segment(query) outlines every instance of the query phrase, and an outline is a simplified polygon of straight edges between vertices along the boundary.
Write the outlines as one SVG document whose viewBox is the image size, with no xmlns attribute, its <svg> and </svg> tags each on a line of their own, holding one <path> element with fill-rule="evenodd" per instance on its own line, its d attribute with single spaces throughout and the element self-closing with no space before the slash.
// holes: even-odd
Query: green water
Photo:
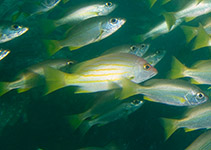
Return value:
<svg viewBox="0 0 211 150">
<path fill-rule="evenodd" d="M 44 87 L 37 87 L 19 95 L 15 89 L 0 97 L 0 127 L 2 131 L 0 135 L 0 150 L 36 150 L 41 147 L 44 150 L 75 150 L 79 148 L 91 146 L 102 147 L 113 141 L 122 150 L 183 150 L 197 137 L 205 130 L 197 130 L 186 134 L 183 129 L 177 130 L 168 141 L 164 141 L 164 130 L 159 121 L 159 117 L 174 118 L 182 116 L 187 107 L 176 107 L 157 103 L 147 102 L 137 111 L 127 117 L 99 127 L 95 126 L 89 130 L 82 140 L 78 133 L 72 131 L 63 116 L 79 113 L 84 111 L 91 106 L 102 93 L 86 94 L 73 94 L 74 89 L 69 87 L 61 89 L 46 96 L 43 96 Z M 67 58 L 79 62 L 87 60 L 96 57 L 109 48 L 123 44 L 134 43 L 132 36 L 145 33 L 164 20 L 163 16 L 159 15 L 163 10 L 170 11 L 178 11 L 190 0 L 173 0 L 167 4 L 162 6 L 158 4 L 149 9 L 145 0 L 114 0 L 113 3 L 117 3 L 118 7 L 108 16 L 121 17 L 126 18 L 127 22 L 117 32 L 105 39 L 99 42 L 85 46 L 75 51 L 70 52 L 66 47 L 50 58 Z M 41 41 L 47 36 L 42 31 L 39 26 L 38 20 L 46 17 L 53 18 L 58 17 L 62 8 L 74 7 L 86 4 L 92 1 L 84 0 L 71 0 L 66 5 L 59 3 L 60 8 L 56 7 L 50 12 L 18 20 L 23 25 L 29 27 L 29 31 L 23 35 L 11 41 L 0 44 L 0 48 L 8 49 L 12 51 L 5 59 L 0 62 L 0 68 L 1 72 L 0 77 L 1 81 L 12 81 L 20 71 L 29 66 L 45 60 L 49 58 L 46 53 L 45 48 Z M 153 78 L 165 78 L 171 67 L 171 60 L 172 56 L 176 56 L 185 65 L 190 66 L 198 60 L 211 59 L 211 51 L 209 47 L 202 48 L 196 51 L 191 51 L 191 43 L 187 44 L 185 40 L 185 36 L 180 27 L 167 34 L 162 35 L 155 39 L 148 39 L 143 43 L 150 43 L 150 48 L 148 54 L 160 49 L 168 51 L 166 55 L 155 67 L 159 73 Z M 0 0 L 0 20 L 10 19 L 11 13 L 19 8 L 16 0 Z M 197 26 L 200 21 L 211 16 L 210 12 L 209 14 L 199 17 L 188 23 L 182 23 L 186 25 Z M 208 86 L 198 86 L 204 90 Z M 53 38 L 58 38 L 55 34 Z M 142 96 L 135 96 L 139 98 Z"/>
</svg>

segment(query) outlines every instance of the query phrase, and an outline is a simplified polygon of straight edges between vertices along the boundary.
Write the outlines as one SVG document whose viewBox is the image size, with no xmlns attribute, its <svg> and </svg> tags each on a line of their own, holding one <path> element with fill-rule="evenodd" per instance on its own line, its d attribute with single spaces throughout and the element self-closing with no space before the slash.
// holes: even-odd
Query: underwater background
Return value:
<svg viewBox="0 0 211 150">
<path fill-rule="evenodd" d="M 123 118 L 102 126 L 93 126 L 82 139 L 79 134 L 72 131 L 64 117 L 68 115 L 84 112 L 88 108 L 100 97 L 101 93 L 79 94 L 73 94 L 74 88 L 70 87 L 64 88 L 43 97 L 44 86 L 40 86 L 23 93 L 18 93 L 15 89 L 0 97 L 0 150 L 36 150 L 40 149 L 47 150 L 75 150 L 84 147 L 103 147 L 112 141 L 122 150 L 183 150 L 195 140 L 205 130 L 198 130 L 186 133 L 182 128 L 178 130 L 165 142 L 164 130 L 159 120 L 160 117 L 171 118 L 177 118 L 183 115 L 187 107 L 179 107 L 146 101 L 142 107 L 127 117 Z M 109 16 L 120 17 L 126 18 L 126 23 L 116 32 L 107 38 L 74 51 L 70 51 L 65 47 L 50 58 L 67 58 L 77 63 L 97 57 L 106 50 L 115 46 L 136 42 L 131 38 L 135 35 L 146 33 L 165 18 L 161 14 L 164 10 L 168 12 L 172 12 L 180 10 L 190 0 L 173 0 L 164 5 L 155 4 L 151 9 L 145 0 L 114 0 L 111 2 L 119 5 Z M 25 18 L 19 18 L 18 22 L 29 28 L 28 32 L 17 38 L 8 42 L 0 44 L 0 48 L 12 50 L 11 52 L 5 59 L 0 62 L 0 77 L 1 81 L 11 81 L 22 70 L 29 66 L 45 60 L 49 58 L 46 52 L 42 39 L 46 36 L 40 27 L 38 19 L 49 18 L 57 18 L 61 10 L 86 4 L 100 2 L 91 0 L 71 0 L 65 4 L 61 3 L 49 12 Z M 165 78 L 171 67 L 171 60 L 173 55 L 188 67 L 199 60 L 211 59 L 211 50 L 208 46 L 196 51 L 191 51 L 191 43 L 187 43 L 183 32 L 179 26 L 176 29 L 166 34 L 161 35 L 154 39 L 148 39 L 143 42 L 151 45 L 147 53 L 152 53 L 158 50 L 166 50 L 166 55 L 156 66 L 158 73 L 154 78 Z M 0 0 L 0 20 L 11 20 L 11 15 L 19 6 L 17 0 Z M 208 14 L 199 17 L 190 22 L 183 22 L 182 24 L 194 26 L 198 26 L 198 23 L 211 15 L 209 12 Z M 205 90 L 210 86 L 198 85 L 203 90 Z M 142 99 L 142 96 L 136 94 L 135 98 Z M 56 39 L 58 33 L 51 35 Z M 58 31 L 59 36 L 63 33 Z"/>
</svg>

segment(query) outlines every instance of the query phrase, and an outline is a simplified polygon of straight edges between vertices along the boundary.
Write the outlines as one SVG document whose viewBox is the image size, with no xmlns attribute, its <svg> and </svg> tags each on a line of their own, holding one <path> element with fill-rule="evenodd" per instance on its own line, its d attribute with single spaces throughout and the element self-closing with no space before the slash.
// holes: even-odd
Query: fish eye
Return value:
<svg viewBox="0 0 211 150">
<path fill-rule="evenodd" d="M 162 51 L 158 50 L 157 49 L 156 54 L 160 54 L 161 52 Z"/>
<path fill-rule="evenodd" d="M 145 44 L 141 44 L 141 48 L 145 48 L 146 45 Z"/>
<path fill-rule="evenodd" d="M 137 50 L 136 49 L 136 45 L 135 47 L 134 45 L 129 48 L 133 51 Z"/>
<path fill-rule="evenodd" d="M 21 26 L 14 24 L 13 26 L 12 24 L 12 29 L 17 29 L 21 28 Z"/>
<path fill-rule="evenodd" d="M 109 21 L 113 24 L 116 24 L 118 21 L 118 19 L 114 18 L 113 18 Z"/>
<path fill-rule="evenodd" d="M 138 99 L 136 99 L 132 101 L 131 104 L 136 105 L 140 104 L 141 102 L 142 104 L 142 101 Z"/>
<path fill-rule="evenodd" d="M 145 70 L 149 70 L 151 67 L 151 65 L 149 64 L 145 64 L 144 67 Z"/>
<path fill-rule="evenodd" d="M 204 98 L 204 94 L 202 93 L 197 93 L 197 95 L 196 95 L 198 99 L 200 99 Z"/>
<path fill-rule="evenodd" d="M 132 74 L 129 78 L 131 80 L 135 78 Z"/>
<path fill-rule="evenodd" d="M 71 61 L 67 61 L 66 64 L 68 65 L 72 63 Z"/>
<path fill-rule="evenodd" d="M 109 2 L 105 3 L 105 6 L 111 7 L 112 6 L 112 2 Z"/>
</svg>

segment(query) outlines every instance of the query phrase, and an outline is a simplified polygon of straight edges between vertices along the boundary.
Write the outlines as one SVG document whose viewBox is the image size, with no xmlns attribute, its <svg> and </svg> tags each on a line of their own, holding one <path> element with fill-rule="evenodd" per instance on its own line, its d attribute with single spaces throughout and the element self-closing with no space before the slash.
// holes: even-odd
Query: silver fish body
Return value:
<svg viewBox="0 0 211 150">
<path fill-rule="evenodd" d="M 120 82 L 122 78 L 127 78 L 136 83 L 139 83 L 151 78 L 157 74 L 157 70 L 145 61 L 144 59 L 132 54 L 122 53 L 115 53 L 101 56 L 81 63 L 76 65 L 72 69 L 72 74 L 69 74 L 50 69 L 46 69 L 45 75 L 49 85 L 48 93 L 52 92 L 59 88 L 67 86 L 78 86 L 76 93 L 88 93 L 109 90 L 122 87 Z"/>
<path fill-rule="evenodd" d="M 109 36 L 119 29 L 125 22 L 125 19 L 117 18 L 98 17 L 94 17 L 96 18 L 93 18 L 86 20 L 80 24 L 72 28 L 67 34 L 67 38 L 66 38 L 63 40 L 59 41 L 60 45 L 63 47 L 72 47 L 72 49 L 76 47 L 80 47 L 99 41 Z"/>
<path fill-rule="evenodd" d="M 200 89 L 196 86 L 191 84 L 186 81 L 180 80 L 159 79 L 152 79 L 144 83 L 144 86 L 141 86 L 132 82 L 128 80 L 124 80 L 122 83 L 124 88 L 121 95 L 121 99 L 123 99 L 133 95 L 139 94 L 143 94 L 145 99 L 150 101 L 162 103 L 170 105 L 179 106 L 193 106 L 201 104 L 207 101 L 208 100 L 208 96 Z"/>
<path fill-rule="evenodd" d="M 107 15 L 113 11 L 117 6 L 117 5 L 110 2 L 105 2 L 107 3 L 100 3 L 87 6 L 81 8 L 73 11 L 67 12 L 63 17 L 56 21 L 55 22 L 56 26 L 58 26 L 69 23 L 75 23 L 75 24 L 87 19 L 94 17 L 101 16 L 103 16 Z"/>
<path fill-rule="evenodd" d="M 0 24 L 0 43 L 8 42 L 9 41 L 22 35 L 28 31 L 28 28 L 26 27 L 21 26 L 16 24 L 14 24 L 10 22 L 2 21 Z"/>
<path fill-rule="evenodd" d="M 133 54 L 137 56 L 141 57 L 146 53 L 150 46 L 149 44 L 136 44 L 132 45 L 129 44 L 125 45 L 117 46 L 105 51 L 102 55 L 113 53 L 128 53 Z"/>
</svg>

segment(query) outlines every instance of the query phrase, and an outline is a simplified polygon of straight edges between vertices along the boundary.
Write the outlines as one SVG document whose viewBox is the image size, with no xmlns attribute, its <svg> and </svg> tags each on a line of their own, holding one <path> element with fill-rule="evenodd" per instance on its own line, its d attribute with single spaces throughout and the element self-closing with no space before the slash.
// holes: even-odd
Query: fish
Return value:
<svg viewBox="0 0 211 150">
<path fill-rule="evenodd" d="M 80 125 L 79 129 L 82 136 L 85 135 L 90 128 L 95 125 L 104 125 L 109 123 L 115 121 L 124 117 L 126 117 L 140 108 L 144 103 L 145 102 L 137 99 L 135 99 L 135 100 L 127 102 L 123 102 L 119 105 L 106 113 L 105 113 L 90 120 L 86 120 Z"/>
<path fill-rule="evenodd" d="M 0 43 L 4 43 L 14 39 L 15 38 L 16 38 L 26 33 L 29 29 L 30 28 L 26 27 L 16 24 L 13 23 L 8 21 L 1 21 L 0 26 Z"/>
<path fill-rule="evenodd" d="M 185 150 L 207 150 L 211 148 L 211 130 L 207 130 L 209 131 L 206 131 L 197 138 L 192 144 L 188 146 Z"/>
<path fill-rule="evenodd" d="M 13 14 L 12 19 L 14 21 L 16 21 L 22 14 L 26 17 L 27 17 L 40 14 L 47 12 L 51 10 L 59 4 L 61 0 L 40 0 L 36 1 L 30 0 L 32 1 L 26 0 L 25 0 L 21 6 L 20 6 L 18 11 L 17 12 Z"/>
<path fill-rule="evenodd" d="M 44 42 L 47 48 L 48 54 L 52 55 L 62 48 L 65 47 L 69 47 L 70 51 L 75 50 L 87 45 L 100 41 L 116 32 L 126 21 L 125 19 L 121 18 L 114 18 L 102 16 L 100 17 L 96 17 L 88 19 L 76 25 L 69 30 L 67 31 L 66 36 L 64 39 L 60 40 L 44 40 Z"/>
<path fill-rule="evenodd" d="M 211 85 L 211 59 L 205 60 L 201 60 L 197 62 L 190 68 L 187 67 L 183 64 L 175 57 L 173 57 L 172 61 L 172 65 L 170 73 L 168 74 L 168 78 L 173 79 L 185 77 L 190 77 L 191 79 L 191 83 L 196 84 L 204 84 Z"/>
<path fill-rule="evenodd" d="M 129 80 L 125 78 L 122 82 L 123 86 L 122 91 L 120 94 L 120 99 L 124 99 L 134 95 L 141 94 L 145 95 L 144 96 L 144 100 L 161 103 L 169 105 L 178 106 L 195 106 L 204 103 L 209 99 L 207 95 L 199 88 L 197 86 L 193 85 L 186 81 L 182 80 L 159 79 L 152 79 L 144 83 L 144 86 L 134 83 Z"/>
<path fill-rule="evenodd" d="M 161 35 L 166 34 L 172 31 L 173 30 L 183 22 L 183 20 L 181 19 L 177 19 L 175 22 L 175 24 L 171 26 L 170 30 L 167 23 L 165 20 L 160 23 L 153 28 L 148 32 L 143 34 L 133 36 L 132 39 L 136 42 L 142 42 L 148 39 L 149 38 L 155 39 L 156 38 L 160 36 Z"/>
<path fill-rule="evenodd" d="M 149 44 L 144 44 L 145 43 L 141 44 L 133 44 L 135 45 L 128 44 L 117 46 L 105 51 L 102 55 L 113 53 L 128 53 L 133 54 L 137 56 L 141 57 L 146 53 L 150 46 Z"/>
<path fill-rule="evenodd" d="M 108 91 L 95 101 L 95 103 L 87 110 L 86 111 L 81 113 L 68 116 L 65 117 L 65 118 L 68 122 L 72 130 L 76 130 L 81 124 L 84 121 L 89 118 L 93 118 L 97 116 L 101 115 L 109 111 L 110 111 L 116 107 L 123 102 L 121 101 L 116 99 L 116 92 L 119 92 L 116 90 L 110 90 L 112 91 Z"/>
<path fill-rule="evenodd" d="M 195 37 L 192 50 L 196 50 L 201 48 L 211 46 L 211 17 L 208 23 L 209 24 L 204 25 L 204 27 L 201 23 L 199 26 L 199 27 L 184 26 L 180 27 L 182 28 L 186 38 L 187 43 L 188 43 Z"/>
<path fill-rule="evenodd" d="M 66 12 L 64 16 L 54 22 L 56 26 L 57 27 L 66 24 L 73 23 L 71 24 L 76 24 L 87 19 L 94 17 L 101 16 L 105 16 L 111 13 L 117 6 L 117 4 L 110 2 L 105 2 L 107 3 L 101 2 L 94 4 L 83 7 L 76 10 L 71 10 Z"/>
<path fill-rule="evenodd" d="M 162 60 L 166 53 L 166 51 L 164 50 L 157 50 L 155 53 L 147 56 L 143 57 L 151 66 L 155 66 L 159 61 L 160 63 L 160 60 Z"/>
<path fill-rule="evenodd" d="M 45 75 L 47 83 L 47 87 L 46 94 L 48 94 L 58 89 L 68 86 L 76 86 L 78 87 L 75 93 L 90 93 L 110 90 L 120 88 L 119 81 L 124 77 L 130 79 L 132 82 L 139 83 L 151 78 L 157 74 L 157 70 L 148 63 L 142 58 L 132 54 L 124 53 L 114 53 L 111 54 L 100 56 L 84 62 L 79 63 L 72 67 L 71 72 L 73 73 L 66 73 L 50 68 L 45 68 Z"/>
<path fill-rule="evenodd" d="M 4 59 L 10 52 L 10 50 L 5 50 L 1 49 L 0 52 L 0 60 Z"/>
<path fill-rule="evenodd" d="M 180 119 L 175 119 L 161 118 L 161 122 L 163 126 L 164 127 L 166 140 L 178 129 L 181 128 L 185 128 L 186 133 L 187 132 L 200 129 L 210 129 L 211 127 L 211 106 L 210 102 L 209 102 L 199 106 L 195 107 L 187 111 L 184 118 Z"/>
<path fill-rule="evenodd" d="M 190 3 L 183 9 L 177 12 L 167 12 L 163 14 L 166 20 L 168 27 L 168 29 L 172 29 L 170 28 L 175 24 L 176 20 L 181 19 L 186 21 L 187 22 L 188 22 L 196 18 L 197 17 L 207 14 L 211 12 L 211 1 L 209 0 L 203 0 L 200 2 L 196 1 L 190 1 Z"/>
<path fill-rule="evenodd" d="M 165 56 L 166 52 L 167 51 L 162 50 L 158 50 L 153 54 L 146 56 L 143 55 L 146 53 L 150 46 L 149 44 L 137 44 L 135 45 L 123 45 L 111 48 L 111 49 L 105 51 L 102 55 L 113 53 L 128 53 L 133 54 L 139 57 L 143 57 L 151 66 L 154 66 Z"/>
<path fill-rule="evenodd" d="M 53 59 L 51 60 L 47 60 L 38 64 L 33 65 L 27 68 L 17 75 L 17 80 L 13 81 L 5 82 L 0 82 L 0 96 L 1 96 L 14 89 L 17 89 L 18 93 L 26 92 L 27 91 L 34 87 L 41 85 L 45 82 L 43 78 L 44 78 L 44 72 L 43 68 L 47 66 L 57 69 L 61 69 L 61 68 L 72 64 L 73 62 L 67 59 L 57 59 L 53 60 Z"/>
</svg>

